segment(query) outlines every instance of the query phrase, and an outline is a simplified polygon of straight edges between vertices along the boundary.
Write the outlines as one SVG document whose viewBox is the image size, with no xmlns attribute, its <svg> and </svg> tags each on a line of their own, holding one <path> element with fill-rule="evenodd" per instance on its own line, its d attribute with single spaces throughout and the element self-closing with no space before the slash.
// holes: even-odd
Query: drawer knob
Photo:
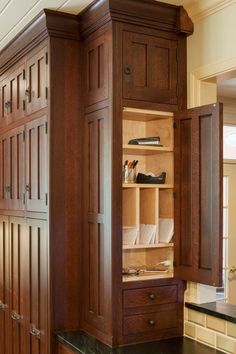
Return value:
<svg viewBox="0 0 236 354">
<path fill-rule="evenodd" d="M 38 339 L 40 339 L 41 334 L 40 330 L 34 327 L 33 327 L 30 332 L 30 334 Z"/>
<path fill-rule="evenodd" d="M 153 293 L 149 293 L 149 299 L 154 300 L 156 297 L 157 296 Z"/>
<path fill-rule="evenodd" d="M 150 326 L 154 327 L 156 323 L 155 322 L 154 320 L 149 320 L 148 322 Z"/>
<path fill-rule="evenodd" d="M 5 310 L 7 307 L 8 306 L 0 301 L 0 310 Z"/>
</svg>

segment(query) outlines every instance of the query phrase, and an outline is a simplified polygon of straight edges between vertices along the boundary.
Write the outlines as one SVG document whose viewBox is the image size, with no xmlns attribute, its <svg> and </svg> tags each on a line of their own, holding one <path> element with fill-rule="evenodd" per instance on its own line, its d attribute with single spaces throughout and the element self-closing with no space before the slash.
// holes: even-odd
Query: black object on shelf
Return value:
<svg viewBox="0 0 236 354">
<path fill-rule="evenodd" d="M 158 136 L 154 137 L 138 138 L 133 139 L 128 142 L 129 145 L 146 145 L 163 146 L 160 143 L 160 137 L 156 137 Z"/>
<path fill-rule="evenodd" d="M 143 184 L 164 184 L 165 182 L 166 176 L 166 172 L 162 172 L 159 176 L 155 176 L 147 175 L 140 173 L 138 173 L 136 181 L 136 183 Z"/>
</svg>

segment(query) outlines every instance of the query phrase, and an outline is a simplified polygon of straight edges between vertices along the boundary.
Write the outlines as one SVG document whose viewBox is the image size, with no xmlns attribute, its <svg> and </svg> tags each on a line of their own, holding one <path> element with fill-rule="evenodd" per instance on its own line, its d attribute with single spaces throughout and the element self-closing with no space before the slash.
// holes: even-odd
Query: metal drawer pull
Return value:
<svg viewBox="0 0 236 354">
<path fill-rule="evenodd" d="M 14 312 L 11 317 L 14 321 L 18 321 L 21 320 L 22 316 L 21 318 L 21 315 L 20 315 L 15 312 Z"/>
<path fill-rule="evenodd" d="M 149 297 L 152 301 L 153 300 L 156 298 L 156 295 L 153 293 L 149 293 Z"/>
<path fill-rule="evenodd" d="M 7 307 L 7 305 L 1 302 L 0 303 L 0 310 L 5 310 Z"/>
<path fill-rule="evenodd" d="M 154 320 L 149 320 L 148 322 L 151 327 L 152 325 L 152 327 L 156 325 L 154 324 L 156 324 Z"/>
<path fill-rule="evenodd" d="M 124 68 L 124 74 L 127 75 L 131 75 L 132 73 L 132 69 L 130 65 L 126 65 Z"/>
<path fill-rule="evenodd" d="M 28 183 L 25 187 L 25 191 L 28 192 L 30 191 L 30 185 Z"/>
<path fill-rule="evenodd" d="M 41 331 L 36 328 L 32 328 L 32 330 L 30 332 L 31 335 L 38 338 L 39 340 L 40 338 L 41 332 L 39 332 Z"/>
<path fill-rule="evenodd" d="M 30 89 L 28 87 L 25 91 L 26 96 L 28 96 L 30 93 Z"/>
<path fill-rule="evenodd" d="M 7 108 L 11 107 L 11 101 L 9 100 L 10 101 L 6 101 L 5 104 L 5 108 Z"/>
</svg>

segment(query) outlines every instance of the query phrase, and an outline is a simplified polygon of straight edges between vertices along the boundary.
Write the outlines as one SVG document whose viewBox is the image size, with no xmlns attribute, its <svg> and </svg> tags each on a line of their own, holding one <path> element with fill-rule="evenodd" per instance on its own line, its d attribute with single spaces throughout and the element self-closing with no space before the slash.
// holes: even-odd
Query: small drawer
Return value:
<svg viewBox="0 0 236 354">
<path fill-rule="evenodd" d="M 129 316 L 124 317 L 123 324 L 123 335 L 133 335 L 142 333 L 168 329 L 176 328 L 178 323 L 178 317 L 177 308 L 165 311 L 160 311 L 152 313 L 144 314 Z"/>
<path fill-rule="evenodd" d="M 156 305 L 160 305 L 177 302 L 177 285 L 168 285 L 170 286 L 154 287 L 147 288 L 128 290 L 124 291 L 123 296 L 123 303 L 124 309 Z"/>
</svg>

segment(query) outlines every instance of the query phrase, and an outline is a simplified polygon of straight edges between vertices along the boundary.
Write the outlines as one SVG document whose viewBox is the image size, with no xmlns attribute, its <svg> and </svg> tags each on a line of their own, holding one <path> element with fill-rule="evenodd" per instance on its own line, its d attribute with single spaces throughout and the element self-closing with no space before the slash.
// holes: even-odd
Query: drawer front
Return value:
<svg viewBox="0 0 236 354">
<path fill-rule="evenodd" d="M 160 305 L 177 302 L 177 285 L 168 285 L 170 286 L 154 287 L 140 289 L 126 290 L 123 295 L 123 303 L 124 309 L 156 305 Z"/>
<path fill-rule="evenodd" d="M 129 316 L 124 317 L 123 330 L 123 335 L 132 335 L 162 330 L 176 328 L 178 323 L 177 319 L 178 315 L 177 308 L 166 311 L 160 311 L 152 313 L 144 314 Z"/>
</svg>

